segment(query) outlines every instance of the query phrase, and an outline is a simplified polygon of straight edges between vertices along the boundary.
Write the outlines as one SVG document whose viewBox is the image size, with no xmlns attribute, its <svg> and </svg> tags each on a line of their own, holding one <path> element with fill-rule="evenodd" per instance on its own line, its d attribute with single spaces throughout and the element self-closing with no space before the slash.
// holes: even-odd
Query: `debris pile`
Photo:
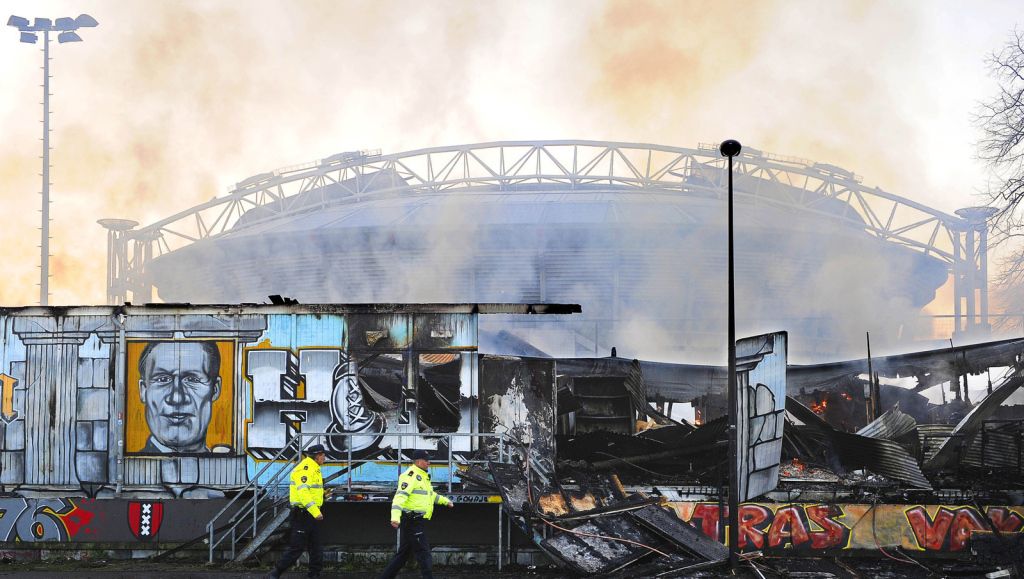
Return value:
<svg viewBox="0 0 1024 579">
<path fill-rule="evenodd" d="M 577 572 L 588 575 L 621 572 L 634 565 L 627 576 L 650 576 L 654 571 L 702 569 L 720 564 L 727 560 L 728 552 L 725 546 L 710 539 L 677 517 L 674 512 L 663 506 L 661 497 L 647 497 L 640 493 L 629 494 L 614 475 L 589 473 L 585 480 L 578 479 L 576 485 L 564 485 L 550 473 L 537 472 L 528 461 L 524 468 L 511 464 L 489 463 L 490 479 L 500 493 L 511 518 L 552 559 Z M 479 481 L 483 478 L 477 473 L 474 478 Z"/>
</svg>

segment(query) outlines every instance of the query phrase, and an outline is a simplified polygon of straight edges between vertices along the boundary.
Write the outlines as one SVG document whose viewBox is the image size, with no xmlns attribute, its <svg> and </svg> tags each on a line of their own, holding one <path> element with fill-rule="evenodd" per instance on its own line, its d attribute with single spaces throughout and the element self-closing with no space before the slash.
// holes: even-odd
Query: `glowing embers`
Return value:
<svg viewBox="0 0 1024 579">
<path fill-rule="evenodd" d="M 820 415 L 824 415 L 827 409 L 828 405 L 828 401 L 827 397 L 823 398 L 816 402 L 812 402 L 810 406 L 811 410 L 816 414 Z"/>
</svg>

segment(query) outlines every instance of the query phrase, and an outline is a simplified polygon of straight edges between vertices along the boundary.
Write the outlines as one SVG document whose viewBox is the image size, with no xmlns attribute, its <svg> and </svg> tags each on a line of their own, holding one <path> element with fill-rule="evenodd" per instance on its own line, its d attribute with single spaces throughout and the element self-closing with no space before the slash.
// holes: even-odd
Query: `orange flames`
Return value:
<svg viewBox="0 0 1024 579">
<path fill-rule="evenodd" d="M 827 408 L 828 404 L 827 398 L 817 402 L 812 402 L 811 406 L 811 410 L 816 414 L 820 415 L 824 414 Z"/>
<path fill-rule="evenodd" d="M 844 399 L 848 401 L 852 401 L 854 399 L 853 398 L 850 394 L 846 392 L 842 392 L 841 395 Z"/>
</svg>

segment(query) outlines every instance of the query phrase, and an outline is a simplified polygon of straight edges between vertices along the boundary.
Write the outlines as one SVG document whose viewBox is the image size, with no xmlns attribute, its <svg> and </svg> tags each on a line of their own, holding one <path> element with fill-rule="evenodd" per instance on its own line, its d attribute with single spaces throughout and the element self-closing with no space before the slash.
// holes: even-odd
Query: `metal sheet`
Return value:
<svg viewBox="0 0 1024 579">
<path fill-rule="evenodd" d="M 949 465 L 955 458 L 960 450 L 970 442 L 970 437 L 980 429 L 985 419 L 990 415 L 1012 394 L 1024 383 L 1024 370 L 1018 370 L 1009 376 L 969 412 L 956 426 L 949 437 L 925 465 L 929 469 L 940 469 Z"/>
<path fill-rule="evenodd" d="M 898 410 L 898 408 L 893 408 L 883 414 L 869 424 L 857 431 L 858 435 L 881 439 L 894 440 L 899 437 L 912 431 L 918 426 L 913 417 Z"/>
</svg>

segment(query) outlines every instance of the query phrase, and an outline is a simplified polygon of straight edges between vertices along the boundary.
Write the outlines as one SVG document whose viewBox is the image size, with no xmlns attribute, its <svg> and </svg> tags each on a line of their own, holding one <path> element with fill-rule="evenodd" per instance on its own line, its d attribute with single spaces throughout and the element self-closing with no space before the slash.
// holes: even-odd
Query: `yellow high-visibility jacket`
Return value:
<svg viewBox="0 0 1024 579">
<path fill-rule="evenodd" d="M 435 503 L 444 506 L 451 504 L 451 500 L 445 496 L 435 493 L 431 485 L 429 473 L 414 465 L 408 468 L 399 478 L 398 487 L 392 502 L 391 517 L 391 522 L 399 522 L 403 512 L 418 513 L 428 520 L 431 518 Z"/>
<path fill-rule="evenodd" d="M 305 509 L 314 517 L 318 517 L 321 513 L 320 508 L 323 504 L 324 491 L 320 465 L 313 458 L 306 457 L 291 471 L 289 495 L 291 506 Z"/>
</svg>

